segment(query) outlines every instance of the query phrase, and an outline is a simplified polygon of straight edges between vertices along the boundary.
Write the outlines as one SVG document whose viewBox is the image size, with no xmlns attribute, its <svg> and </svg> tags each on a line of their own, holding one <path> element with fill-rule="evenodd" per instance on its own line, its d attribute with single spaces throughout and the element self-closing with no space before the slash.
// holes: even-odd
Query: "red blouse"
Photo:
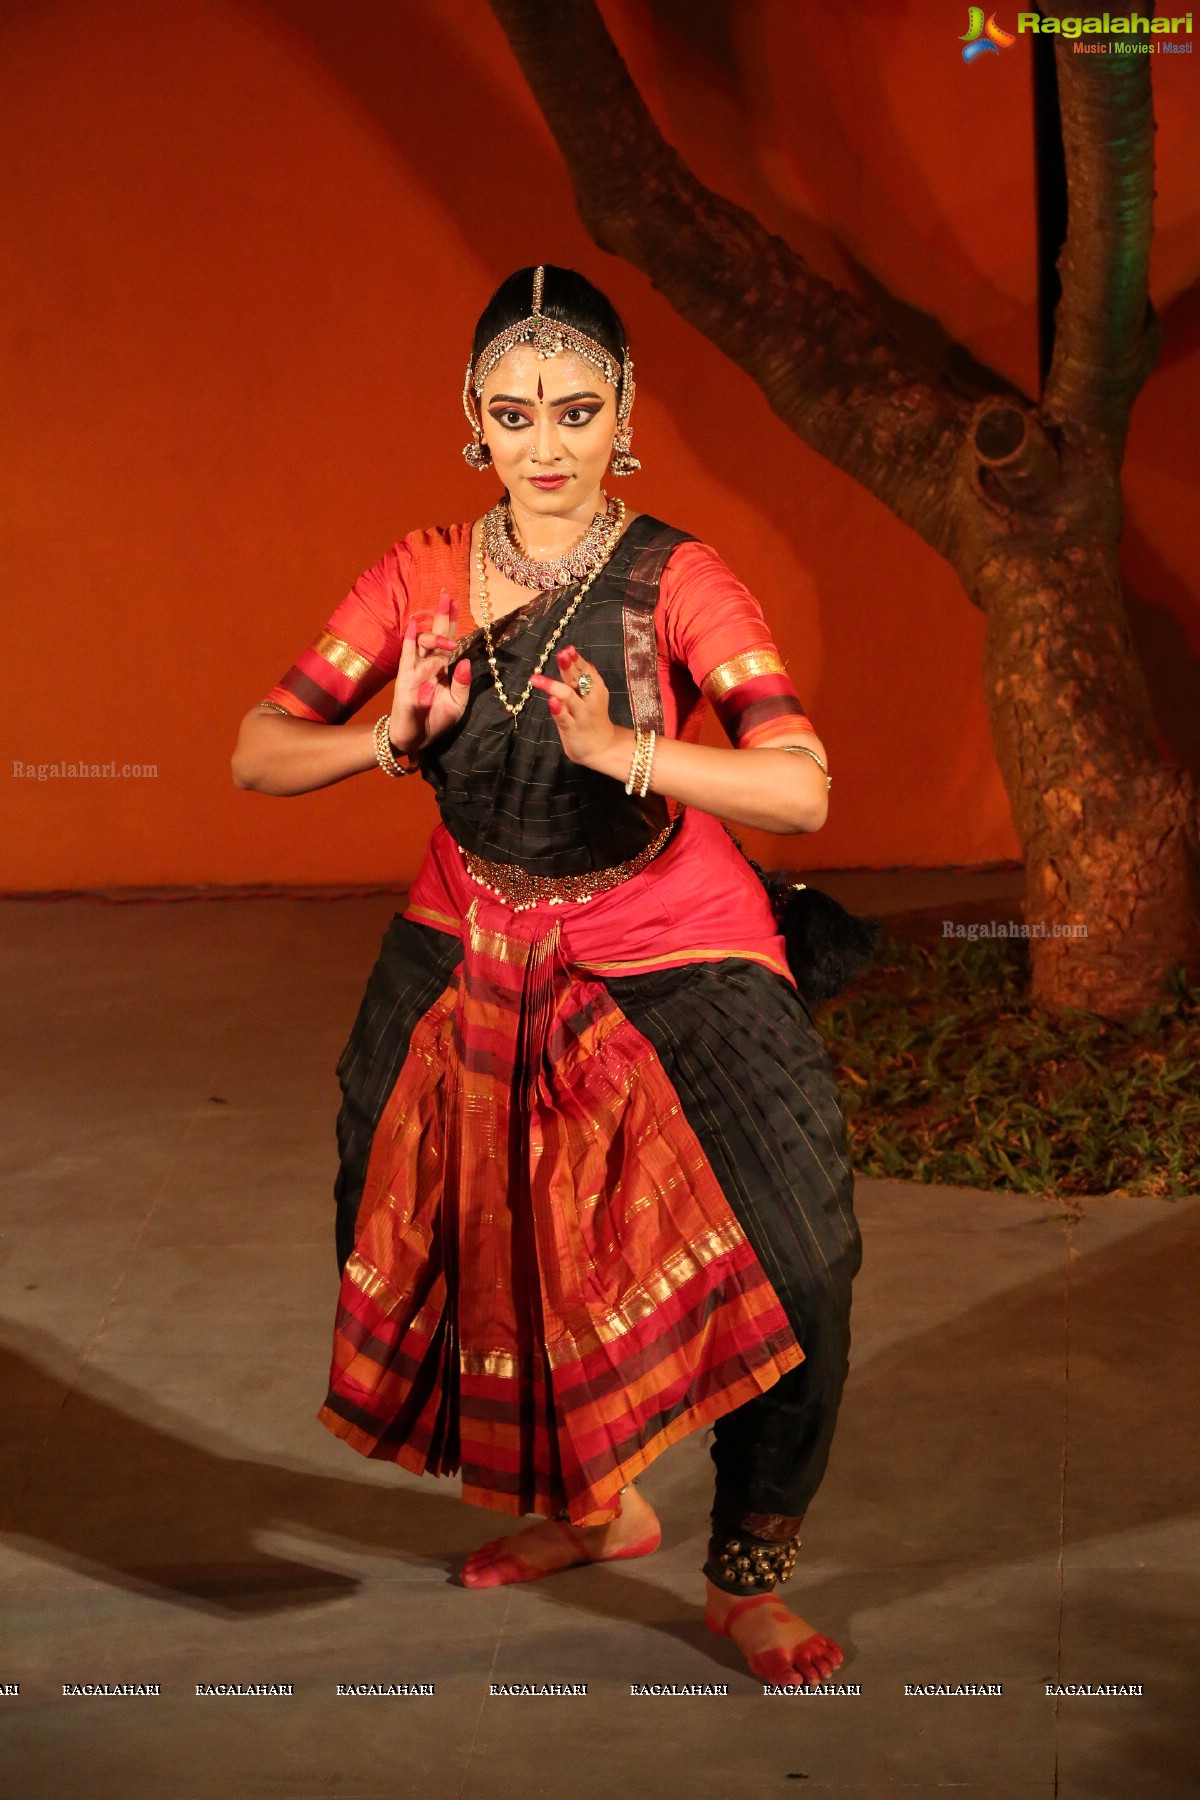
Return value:
<svg viewBox="0 0 1200 1800">
<path fill-rule="evenodd" d="M 706 699 L 713 707 L 731 743 L 740 748 L 794 742 L 797 732 L 814 730 L 774 642 L 758 602 L 710 545 L 685 541 L 674 550 L 663 571 L 655 617 L 665 736 L 694 741 L 700 733 Z M 411 611 L 429 628 L 443 587 L 456 597 L 461 642 L 477 628 L 470 616 L 470 525 L 458 525 L 411 532 L 361 575 L 311 644 L 265 698 L 300 718 L 344 723 L 395 676 L 404 632 Z"/>
</svg>

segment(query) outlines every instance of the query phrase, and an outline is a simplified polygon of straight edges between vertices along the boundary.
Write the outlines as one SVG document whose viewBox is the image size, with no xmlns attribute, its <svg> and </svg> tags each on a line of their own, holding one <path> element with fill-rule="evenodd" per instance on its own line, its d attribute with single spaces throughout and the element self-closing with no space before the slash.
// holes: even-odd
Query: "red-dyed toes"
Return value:
<svg viewBox="0 0 1200 1800">
<path fill-rule="evenodd" d="M 471 1587 L 481 1589 L 502 1585 L 503 1579 L 501 1574 L 494 1565 L 489 1565 L 473 1572 L 465 1584 Z"/>
<path fill-rule="evenodd" d="M 459 1579 L 463 1585 L 474 1587 L 496 1585 L 489 1577 L 501 1559 L 501 1549 L 504 1540 L 496 1540 L 480 1547 L 469 1555 L 461 1568 Z"/>
<path fill-rule="evenodd" d="M 762 1652 L 750 1659 L 750 1669 L 765 1682 L 776 1685 L 796 1685 L 791 1679 L 793 1672 L 791 1660 L 787 1653 L 781 1648 L 773 1648 Z"/>
<path fill-rule="evenodd" d="M 802 1671 L 809 1685 L 815 1685 L 825 1680 L 843 1662 L 843 1652 L 833 1641 L 816 1634 L 795 1648 L 793 1654 L 796 1667 Z"/>
<path fill-rule="evenodd" d="M 498 1540 L 495 1552 L 480 1560 L 481 1553 L 477 1551 L 464 1567 L 461 1579 L 465 1585 L 475 1588 L 488 1588 L 536 1579 L 544 1572 L 502 1548 L 505 1540 Z"/>
<path fill-rule="evenodd" d="M 464 1573 L 463 1584 L 473 1588 L 488 1588 L 503 1584 L 504 1577 L 499 1565 L 493 1562 Z"/>
<path fill-rule="evenodd" d="M 466 1561 L 464 1568 L 477 1570 L 491 1566 L 503 1553 L 498 1546 L 485 1546 L 470 1554 Z"/>
</svg>

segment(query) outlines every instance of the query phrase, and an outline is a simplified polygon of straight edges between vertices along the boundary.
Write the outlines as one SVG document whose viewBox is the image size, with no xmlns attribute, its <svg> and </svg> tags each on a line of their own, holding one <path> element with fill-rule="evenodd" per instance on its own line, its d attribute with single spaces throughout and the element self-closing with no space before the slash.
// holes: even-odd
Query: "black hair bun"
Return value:
<svg viewBox="0 0 1200 1800">
<path fill-rule="evenodd" d="M 796 881 L 795 871 L 775 869 L 767 872 L 750 858 L 745 858 L 765 886 L 784 943 L 788 965 L 805 1000 L 817 1005 L 842 991 L 863 974 L 878 951 L 883 931 L 883 921 L 873 916 L 856 916 L 824 891 Z"/>
</svg>

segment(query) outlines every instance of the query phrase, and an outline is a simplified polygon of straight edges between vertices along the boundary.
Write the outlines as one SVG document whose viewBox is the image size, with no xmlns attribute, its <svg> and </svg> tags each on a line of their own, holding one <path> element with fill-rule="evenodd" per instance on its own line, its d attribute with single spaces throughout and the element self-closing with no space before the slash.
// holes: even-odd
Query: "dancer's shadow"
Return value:
<svg viewBox="0 0 1200 1800">
<path fill-rule="evenodd" d="M 458 1501 L 450 1483 L 414 1490 L 363 1482 L 348 1451 L 345 1475 L 322 1476 L 197 1443 L 194 1423 L 153 1401 L 154 1421 L 137 1416 L 147 1403 L 137 1390 L 108 1374 L 96 1378 L 94 1392 L 77 1387 L 64 1396 L 64 1384 L 54 1375 L 55 1349 L 46 1338 L 44 1367 L 33 1360 L 40 1334 L 21 1328 L 21 1349 L 0 1345 L 0 1401 L 7 1419 L 2 1534 L 27 1553 L 132 1590 L 220 1615 L 263 1614 L 343 1597 L 360 1585 L 358 1578 L 320 1564 L 296 1561 L 261 1547 L 256 1536 L 274 1531 L 359 1554 L 365 1549 L 407 1564 L 443 1563 L 447 1571 L 478 1542 L 478 1521 Z M 314 1415 L 324 1395 L 313 1393 L 313 1432 L 324 1435 Z"/>
</svg>

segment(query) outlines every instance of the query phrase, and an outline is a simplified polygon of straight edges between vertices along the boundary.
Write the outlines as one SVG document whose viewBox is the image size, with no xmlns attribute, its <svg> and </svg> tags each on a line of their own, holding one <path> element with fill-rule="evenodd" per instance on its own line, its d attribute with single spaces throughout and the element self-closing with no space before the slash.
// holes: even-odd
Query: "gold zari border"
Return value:
<svg viewBox="0 0 1200 1800">
<path fill-rule="evenodd" d="M 769 648 L 745 652 L 718 665 L 701 682 L 701 691 L 711 701 L 721 698 L 741 683 L 765 674 L 786 673 L 785 665 L 776 648 Z"/>
<path fill-rule="evenodd" d="M 334 668 L 349 679 L 356 682 L 360 681 L 369 673 L 373 666 L 371 659 L 357 650 L 345 640 L 328 631 L 323 631 L 313 643 L 312 649 Z"/>
<path fill-rule="evenodd" d="M 604 1314 L 591 1316 L 589 1330 L 579 1337 L 568 1335 L 547 1346 L 547 1359 L 553 1367 L 568 1365 L 581 1360 L 601 1343 L 615 1343 L 669 1301 L 675 1293 L 699 1272 L 735 1249 L 745 1240 L 742 1230 L 736 1219 L 726 1225 L 712 1230 L 675 1251 L 654 1271 L 626 1292 L 620 1305 Z"/>
</svg>

